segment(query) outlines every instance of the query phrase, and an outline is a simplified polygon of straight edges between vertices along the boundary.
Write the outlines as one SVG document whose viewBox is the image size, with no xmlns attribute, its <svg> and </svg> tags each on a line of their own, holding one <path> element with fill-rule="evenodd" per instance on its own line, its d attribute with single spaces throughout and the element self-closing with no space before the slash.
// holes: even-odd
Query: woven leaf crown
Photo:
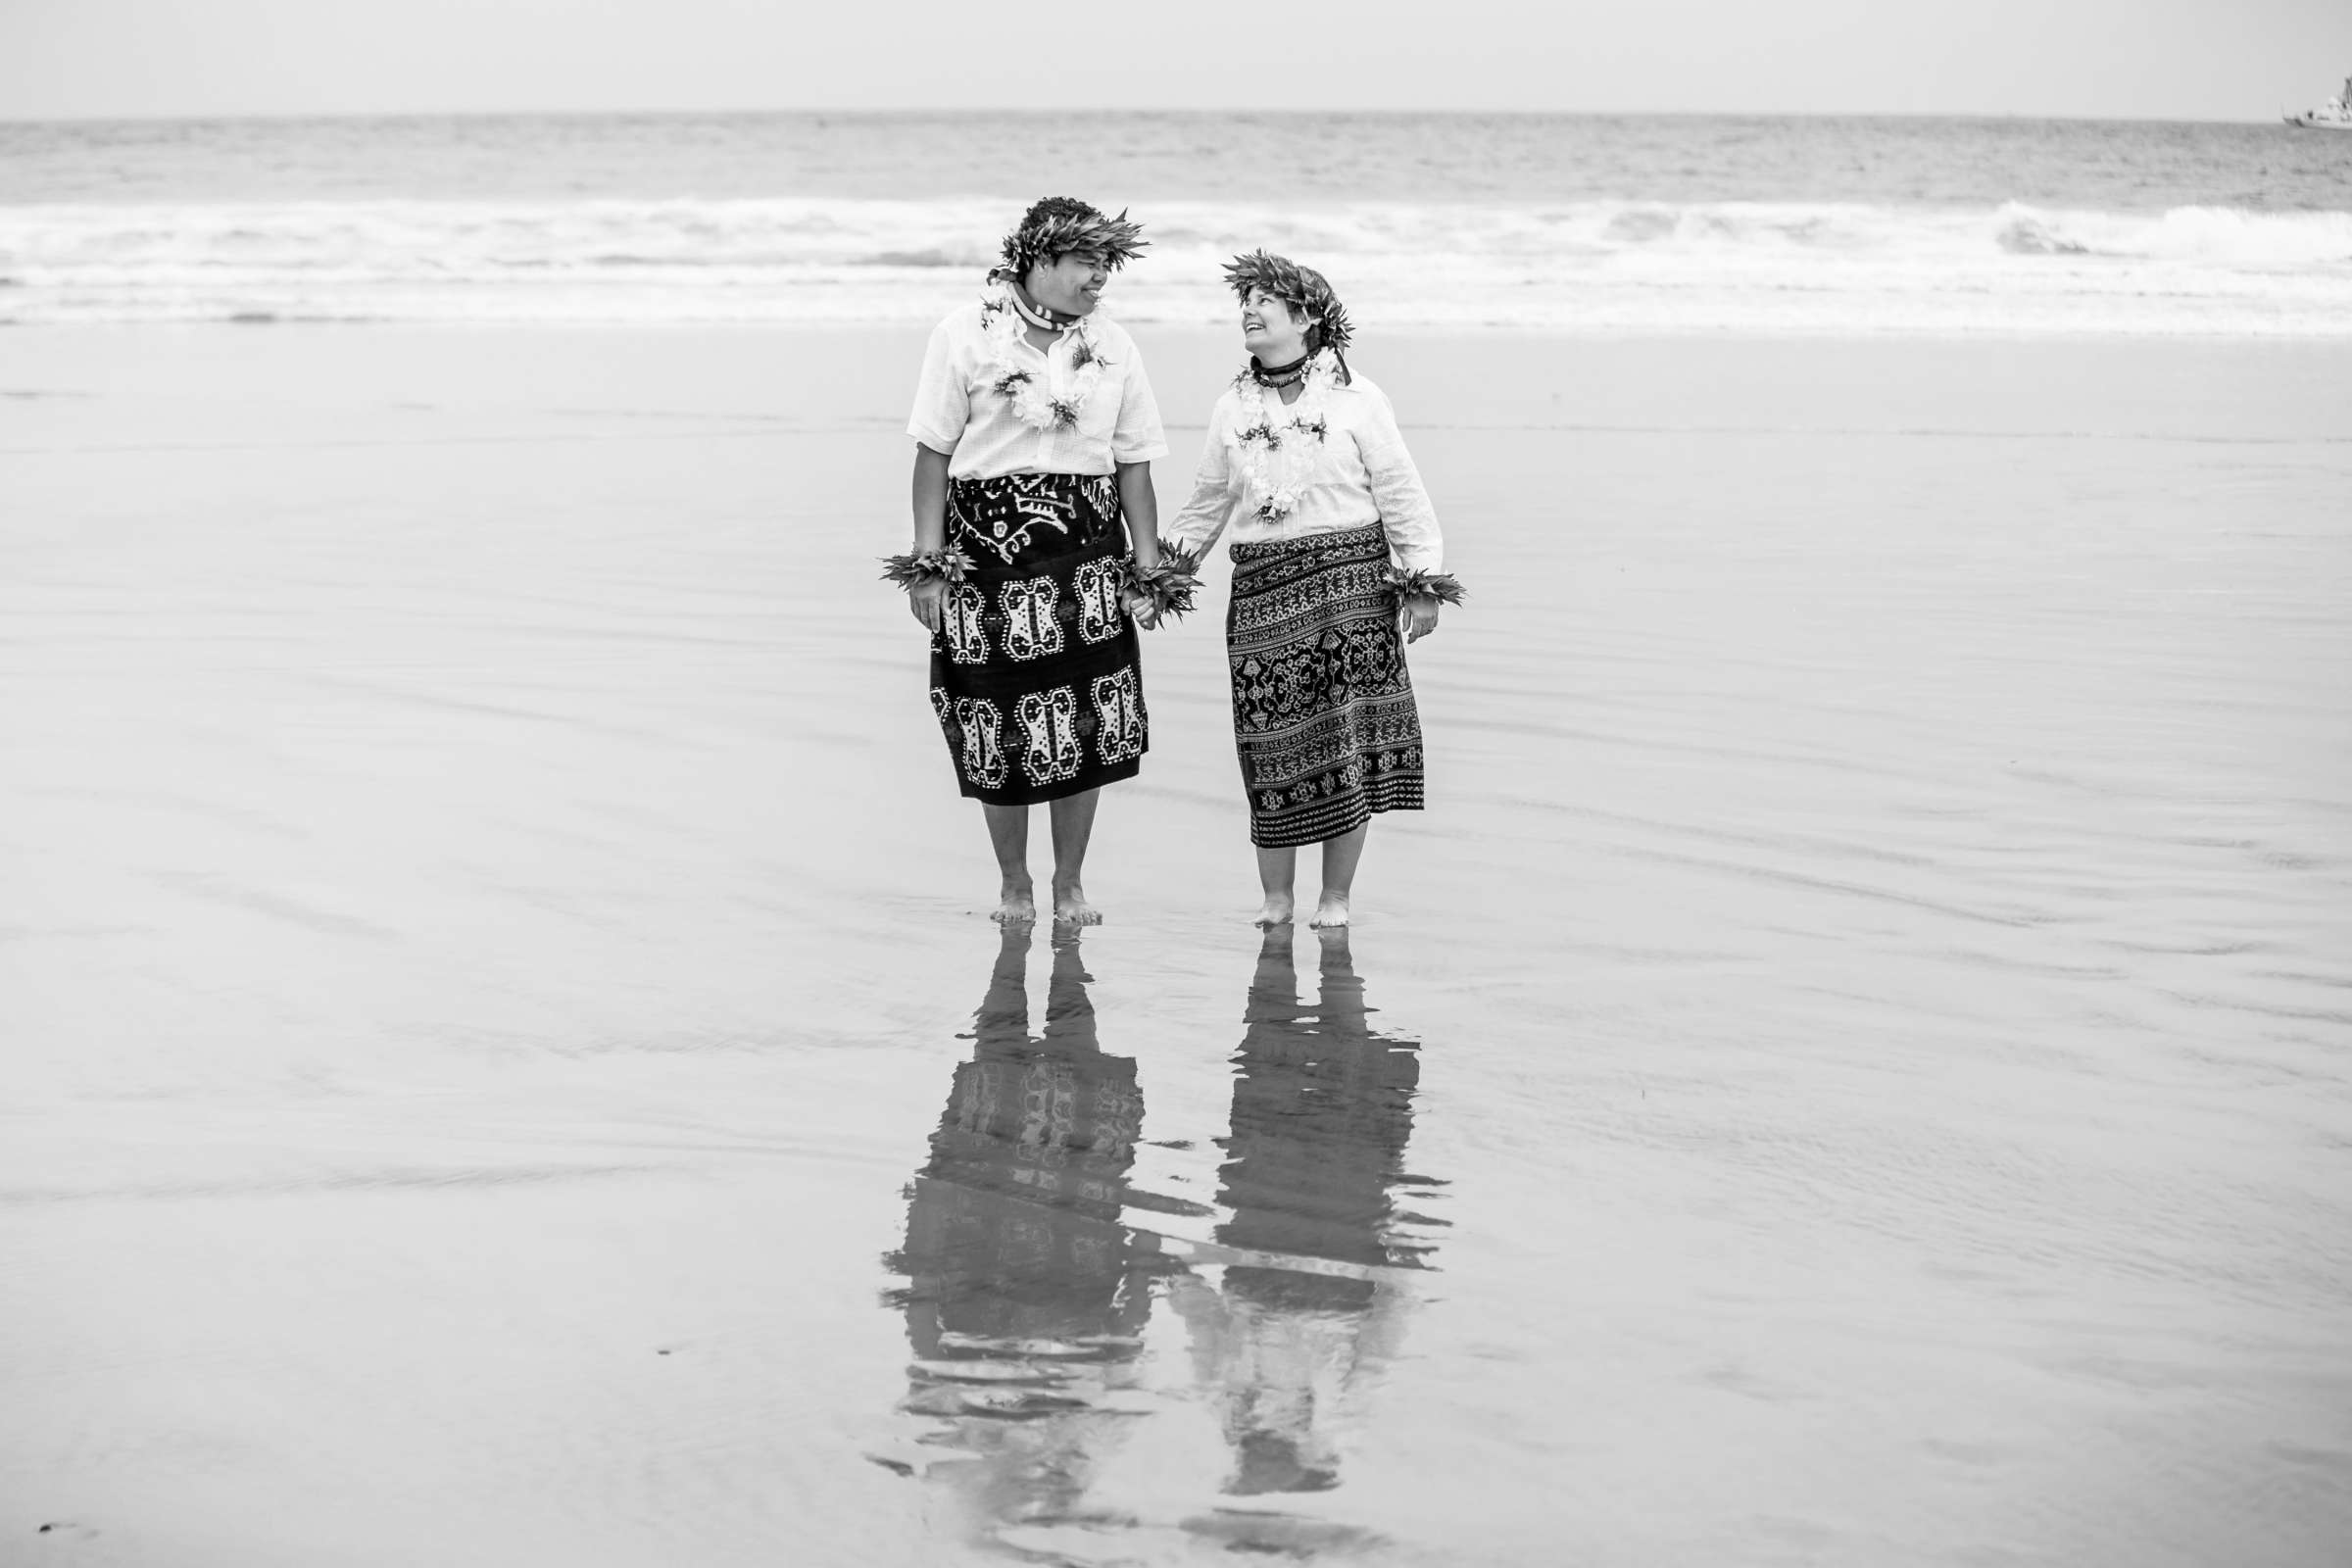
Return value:
<svg viewBox="0 0 2352 1568">
<path fill-rule="evenodd" d="M 1226 264 L 1224 270 L 1238 298 L 1246 302 L 1251 291 L 1261 288 L 1298 312 L 1321 318 L 1319 343 L 1310 328 L 1310 348 L 1346 349 L 1353 332 L 1345 308 L 1323 274 L 1261 249 Z"/>
<path fill-rule="evenodd" d="M 1149 243 L 1141 238 L 1141 225 L 1128 220 L 1125 209 L 1113 219 L 1084 201 L 1066 197 L 1049 197 L 1036 202 L 1023 217 L 1018 226 L 1002 243 L 1002 262 L 995 275 L 1020 280 L 1039 262 L 1051 263 L 1062 256 L 1075 253 L 1099 254 L 1113 270 L 1136 258 Z"/>
</svg>

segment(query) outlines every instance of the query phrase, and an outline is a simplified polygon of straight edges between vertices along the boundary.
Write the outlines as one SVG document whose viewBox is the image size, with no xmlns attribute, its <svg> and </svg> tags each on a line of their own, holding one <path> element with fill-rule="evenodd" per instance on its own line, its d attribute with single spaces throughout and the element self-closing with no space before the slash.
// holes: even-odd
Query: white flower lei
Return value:
<svg viewBox="0 0 2352 1568">
<path fill-rule="evenodd" d="M 1077 339 L 1072 354 L 1073 373 L 1067 398 L 1052 396 L 1050 353 L 1045 377 L 1024 366 L 1018 348 L 1027 329 L 1011 296 L 1011 283 L 1000 282 L 982 298 L 982 325 L 995 353 L 990 387 L 1010 399 L 1014 416 L 1036 429 L 1074 429 L 1101 378 L 1105 360 L 1091 317 L 1080 318 L 1068 333 Z"/>
<path fill-rule="evenodd" d="M 1264 390 L 1247 366 L 1234 381 L 1240 410 L 1234 437 L 1241 453 L 1248 496 L 1257 497 L 1252 514 L 1261 520 L 1278 524 L 1295 511 L 1301 497 L 1301 480 L 1312 456 L 1302 463 L 1297 454 L 1303 452 L 1309 437 L 1319 446 L 1328 438 L 1329 422 L 1325 411 L 1325 395 L 1337 377 L 1329 355 L 1320 351 L 1310 357 L 1300 380 L 1301 395 L 1285 409 L 1287 421 L 1278 425 L 1270 420 Z M 1294 455 L 1282 460 L 1279 481 L 1270 473 L 1277 454 L 1287 451 Z"/>
</svg>

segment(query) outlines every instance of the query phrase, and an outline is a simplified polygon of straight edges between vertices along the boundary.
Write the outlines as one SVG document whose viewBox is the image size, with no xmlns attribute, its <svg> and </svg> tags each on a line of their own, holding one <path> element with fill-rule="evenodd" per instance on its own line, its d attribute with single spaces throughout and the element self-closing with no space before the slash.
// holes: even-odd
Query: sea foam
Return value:
<svg viewBox="0 0 2352 1568">
<path fill-rule="evenodd" d="M 1264 244 L 1325 270 L 1366 324 L 1645 331 L 2112 333 L 2352 337 L 2352 214 L 2188 207 L 2146 213 L 1815 203 L 1594 201 L 1494 205 L 1377 203 L 1323 206 L 1158 202 L 1146 215 L 1153 248 L 1114 283 L 1114 310 L 1131 321 L 1219 323 L 1231 315 L 1216 264 L 1235 252 Z M 0 208 L 0 318 L 14 323 L 259 320 L 601 323 L 921 322 L 968 297 L 994 256 L 1008 200 L 993 197 L 924 201 L 841 199 L 306 202 L 158 205 L 50 204 Z"/>
</svg>

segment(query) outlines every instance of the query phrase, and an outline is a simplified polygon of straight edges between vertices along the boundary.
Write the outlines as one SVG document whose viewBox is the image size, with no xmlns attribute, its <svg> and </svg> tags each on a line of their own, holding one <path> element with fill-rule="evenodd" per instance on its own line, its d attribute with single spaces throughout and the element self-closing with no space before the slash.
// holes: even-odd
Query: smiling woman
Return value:
<svg viewBox="0 0 2352 1568">
<path fill-rule="evenodd" d="M 1215 406 L 1193 495 L 1172 528 L 1174 548 L 1196 558 L 1231 528 L 1235 568 L 1227 630 L 1234 724 L 1264 898 L 1257 923 L 1275 927 L 1293 919 L 1297 848 L 1323 844 L 1323 883 L 1314 925 L 1348 926 L 1353 880 L 1374 813 L 1423 806 L 1423 737 L 1403 646 L 1437 630 L 1441 604 L 1460 601 L 1460 585 L 1441 571 L 1443 546 L 1437 516 L 1384 393 L 1350 371 L 1344 353 L 1352 333 L 1347 311 L 1322 273 L 1261 249 L 1227 264 L 1226 275 L 1239 301 L 1248 363 Z"/>
</svg>

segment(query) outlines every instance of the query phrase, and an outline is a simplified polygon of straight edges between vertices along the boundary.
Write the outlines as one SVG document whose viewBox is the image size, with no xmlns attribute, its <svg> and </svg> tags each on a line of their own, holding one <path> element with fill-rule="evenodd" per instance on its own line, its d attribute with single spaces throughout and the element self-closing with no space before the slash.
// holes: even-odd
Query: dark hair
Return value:
<svg viewBox="0 0 2352 1568">
<path fill-rule="evenodd" d="M 1309 353 L 1317 352 L 1325 346 L 1326 322 L 1303 301 L 1281 296 L 1268 291 L 1269 297 L 1284 310 L 1294 323 L 1304 322 L 1304 345 Z"/>
</svg>

